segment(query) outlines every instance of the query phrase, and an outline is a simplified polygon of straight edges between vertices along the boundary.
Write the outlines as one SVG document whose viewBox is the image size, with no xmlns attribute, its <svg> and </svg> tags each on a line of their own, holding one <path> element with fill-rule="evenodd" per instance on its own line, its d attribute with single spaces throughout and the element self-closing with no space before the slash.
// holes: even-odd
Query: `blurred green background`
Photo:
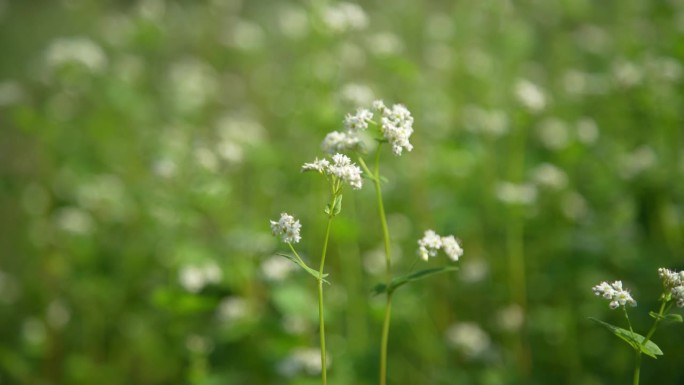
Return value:
<svg viewBox="0 0 684 385">
<path fill-rule="evenodd" d="M 377 98 L 406 105 L 415 116 L 414 150 L 399 157 L 383 153 L 384 190 L 398 274 L 409 270 L 416 260 L 416 241 L 427 228 L 459 237 L 465 250 L 459 271 L 412 284 L 395 295 L 389 354 L 390 384 L 614 384 L 630 382 L 634 353 L 622 342 L 586 318 L 591 316 L 624 326 L 624 317 L 590 292 L 599 281 L 622 279 L 639 303 L 631 320 L 642 333 L 651 325 L 647 312 L 658 307 L 658 267 L 684 269 L 684 0 L 368 1 L 364 2 L 233 0 L 193 1 L 2 0 L 0 8 L 0 384 L 316 384 L 317 312 L 314 280 L 274 253 L 287 248 L 271 236 L 268 221 L 286 210 L 303 222 L 301 254 L 315 262 L 323 239 L 326 187 L 321 177 L 298 172 L 302 164 L 322 155 L 319 146 L 327 131 L 340 130 L 344 114 Z M 383 279 L 381 237 L 371 184 L 345 195 L 345 207 L 334 225 L 327 268 L 332 284 L 326 288 L 328 345 L 332 360 L 330 384 L 377 384 L 379 337 L 384 299 L 370 296 L 372 286 Z M 684 384 L 684 328 L 665 324 L 654 337 L 666 356 L 643 361 L 642 384 Z M 446 263 L 443 256 L 418 267 Z"/>
</svg>

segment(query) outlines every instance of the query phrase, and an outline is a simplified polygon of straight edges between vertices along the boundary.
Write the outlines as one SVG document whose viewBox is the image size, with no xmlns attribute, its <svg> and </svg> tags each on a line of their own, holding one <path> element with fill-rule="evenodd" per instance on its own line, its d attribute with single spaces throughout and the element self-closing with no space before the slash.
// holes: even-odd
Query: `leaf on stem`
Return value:
<svg viewBox="0 0 684 385">
<path fill-rule="evenodd" d="M 629 344 L 633 349 L 638 350 L 647 355 L 655 359 L 657 359 L 656 355 L 664 355 L 661 350 L 656 344 L 649 340 L 644 346 L 643 342 L 645 337 L 637 333 L 621 328 L 591 317 L 589 319 L 600 324 L 610 331 L 615 335 Z"/>
<path fill-rule="evenodd" d="M 661 321 L 666 321 L 676 323 L 680 323 L 684 322 L 683 317 L 679 314 L 673 314 L 659 315 L 659 314 L 652 311 L 650 311 L 649 314 L 652 318 L 657 319 Z"/>
<path fill-rule="evenodd" d="M 323 279 L 329 275 L 328 274 L 324 274 L 321 276 L 319 272 L 313 269 L 308 266 L 302 261 L 297 258 L 293 257 L 293 256 L 282 253 L 277 253 L 275 254 L 286 258 L 293 262 L 299 266 L 305 271 L 311 275 L 318 280 L 319 279 L 328 284 L 330 284 L 327 280 Z"/>
<path fill-rule="evenodd" d="M 372 289 L 373 295 L 381 294 L 387 292 L 392 293 L 398 288 L 410 282 L 418 280 L 436 274 L 459 270 L 456 266 L 447 265 L 447 266 L 426 269 L 410 273 L 394 278 L 388 289 L 387 284 L 378 284 Z"/>
</svg>

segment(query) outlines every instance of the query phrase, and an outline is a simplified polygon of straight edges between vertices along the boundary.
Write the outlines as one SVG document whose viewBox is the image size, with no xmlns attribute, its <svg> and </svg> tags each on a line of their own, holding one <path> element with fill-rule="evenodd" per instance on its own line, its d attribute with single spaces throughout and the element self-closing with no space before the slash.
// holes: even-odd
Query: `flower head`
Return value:
<svg viewBox="0 0 684 385">
<path fill-rule="evenodd" d="M 368 129 L 368 123 L 373 117 L 373 113 L 368 110 L 364 108 L 358 108 L 355 114 L 346 114 L 344 121 L 344 127 L 349 131 L 353 133 L 364 130 Z"/>
<path fill-rule="evenodd" d="M 283 242 L 288 243 L 298 243 L 301 239 L 300 233 L 301 227 L 299 220 L 297 220 L 292 216 L 286 213 L 281 213 L 281 217 L 277 222 L 271 220 L 270 223 L 273 235 L 282 238 Z"/>
<path fill-rule="evenodd" d="M 327 134 L 321 145 L 322 151 L 333 154 L 342 151 L 351 150 L 360 147 L 361 141 L 360 137 L 354 132 L 351 131 L 343 132 L 334 131 Z"/>
<path fill-rule="evenodd" d="M 659 268 L 658 272 L 663 282 L 666 292 L 670 294 L 675 301 L 678 307 L 684 307 L 684 271 L 676 272 L 670 270 L 665 268 Z"/>
<path fill-rule="evenodd" d="M 387 108 L 381 100 L 373 102 L 373 108 L 382 114 L 380 122 L 380 128 L 383 135 L 390 144 L 395 155 L 401 155 L 404 149 L 411 151 L 413 147 L 409 141 L 409 139 L 413 132 L 413 118 L 407 108 L 400 104 L 394 104 L 391 108 Z"/>
<path fill-rule="evenodd" d="M 332 156 L 332 163 L 325 159 L 317 159 L 312 163 L 305 163 L 302 168 L 302 171 L 315 171 L 327 175 L 331 175 L 350 185 L 353 189 L 360 189 L 362 186 L 362 171 L 357 165 L 352 162 L 350 158 L 342 154 L 338 153 Z"/>
<path fill-rule="evenodd" d="M 635 300 L 631 296 L 628 290 L 622 288 L 622 281 L 616 281 L 611 284 L 602 281 L 599 285 L 594 286 L 592 289 L 595 294 L 601 296 L 606 299 L 610 300 L 609 306 L 612 310 L 620 306 L 625 306 L 628 304 L 635 307 L 637 304 Z"/>
<path fill-rule="evenodd" d="M 458 261 L 461 255 L 463 255 L 463 250 L 455 237 L 451 235 L 444 237 L 440 236 L 432 230 L 426 230 L 423 236 L 418 242 L 419 247 L 418 252 L 419 255 L 422 259 L 427 261 L 429 257 L 433 257 L 437 255 L 438 251 L 442 249 L 448 257 L 454 261 Z"/>
</svg>

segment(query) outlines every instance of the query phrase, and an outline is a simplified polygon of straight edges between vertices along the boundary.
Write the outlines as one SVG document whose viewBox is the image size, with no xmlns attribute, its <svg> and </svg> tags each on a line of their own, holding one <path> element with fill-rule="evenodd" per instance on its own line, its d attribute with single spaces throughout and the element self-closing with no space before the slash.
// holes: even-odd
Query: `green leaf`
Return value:
<svg viewBox="0 0 684 385">
<path fill-rule="evenodd" d="M 373 295 L 377 295 L 386 292 L 392 293 L 398 288 L 410 282 L 418 280 L 436 274 L 458 270 L 458 267 L 451 265 L 446 266 L 426 269 L 414 272 L 397 277 L 394 278 L 389 288 L 388 289 L 386 284 L 377 284 L 373 289 Z"/>
<path fill-rule="evenodd" d="M 311 275 L 318 280 L 319 279 L 328 284 L 331 284 L 327 280 L 323 279 L 328 276 L 328 274 L 324 274 L 321 276 L 319 272 L 311 268 L 297 258 L 293 257 L 293 256 L 282 253 L 277 253 L 275 254 L 286 258 L 293 262 L 299 266 L 305 271 Z"/>
<path fill-rule="evenodd" d="M 661 320 L 662 321 L 676 322 L 680 323 L 684 322 L 683 317 L 679 314 L 673 314 L 659 315 L 659 314 L 652 311 L 648 313 L 652 318 Z"/>
<path fill-rule="evenodd" d="M 615 326 L 594 318 L 588 318 L 600 324 L 633 347 L 632 348 L 639 351 L 655 359 L 657 359 L 656 355 L 663 355 L 663 353 L 657 345 L 649 340 L 644 346 L 643 343 L 645 337 L 637 333 L 634 333 L 628 330 Z"/>
<path fill-rule="evenodd" d="M 342 195 L 338 195 L 334 200 L 333 213 L 333 215 L 337 215 L 341 212 L 342 204 Z"/>
</svg>

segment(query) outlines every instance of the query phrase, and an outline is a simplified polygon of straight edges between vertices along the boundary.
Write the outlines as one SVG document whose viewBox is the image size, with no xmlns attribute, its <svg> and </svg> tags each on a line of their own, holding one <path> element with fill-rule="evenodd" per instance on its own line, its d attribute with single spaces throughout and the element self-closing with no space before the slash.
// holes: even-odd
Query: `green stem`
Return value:
<svg viewBox="0 0 684 385">
<path fill-rule="evenodd" d="M 379 214 L 380 218 L 383 235 L 386 267 L 386 284 L 388 288 L 391 286 L 392 279 L 391 260 L 391 250 L 389 232 L 383 202 L 380 182 L 379 165 L 381 144 L 379 144 L 377 150 L 375 160 L 374 171 L 372 175 L 372 179 L 375 187 Z M 391 313 L 391 307 L 392 293 L 388 290 L 382 332 L 380 366 L 380 385 L 386 385 L 387 363 L 387 355 L 388 341 Z M 365 168 L 368 172 L 367 167 L 362 163 Z"/>
<path fill-rule="evenodd" d="M 326 353 L 325 338 L 324 317 L 323 294 L 323 274 L 326 254 L 333 215 L 329 215 L 328 219 L 320 264 L 318 284 L 318 294 L 319 316 L 320 343 L 321 357 L 321 368 L 322 384 L 327 385 L 327 366 Z"/>
</svg>

